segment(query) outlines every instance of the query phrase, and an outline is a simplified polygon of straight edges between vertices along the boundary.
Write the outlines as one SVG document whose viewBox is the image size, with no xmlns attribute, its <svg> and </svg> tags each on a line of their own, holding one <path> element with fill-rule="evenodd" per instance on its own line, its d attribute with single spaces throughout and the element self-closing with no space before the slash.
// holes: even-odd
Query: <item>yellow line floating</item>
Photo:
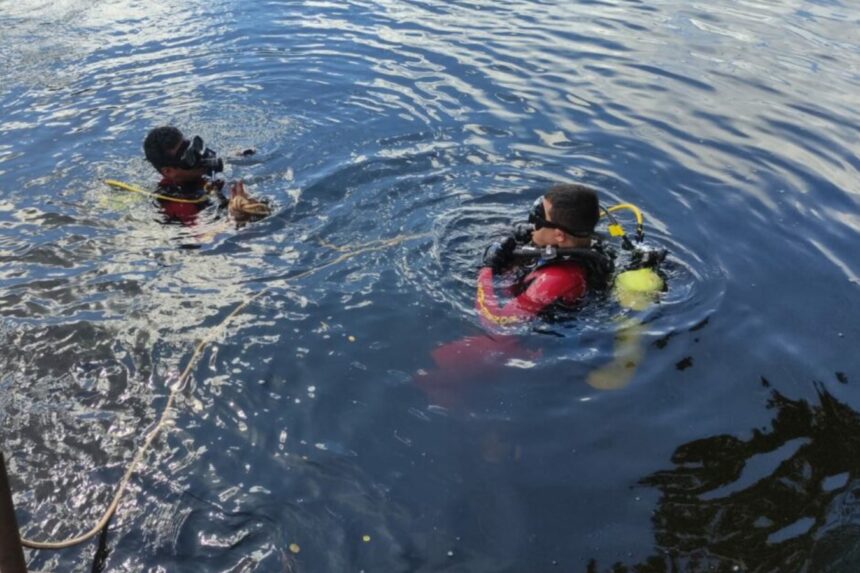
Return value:
<svg viewBox="0 0 860 573">
<path fill-rule="evenodd" d="M 139 187 L 119 181 L 105 178 L 104 183 L 111 187 L 137 193 L 157 199 L 179 203 L 197 204 L 205 202 L 209 200 L 209 196 L 205 196 L 195 199 L 183 199 L 160 194 L 147 191 Z"/>
</svg>

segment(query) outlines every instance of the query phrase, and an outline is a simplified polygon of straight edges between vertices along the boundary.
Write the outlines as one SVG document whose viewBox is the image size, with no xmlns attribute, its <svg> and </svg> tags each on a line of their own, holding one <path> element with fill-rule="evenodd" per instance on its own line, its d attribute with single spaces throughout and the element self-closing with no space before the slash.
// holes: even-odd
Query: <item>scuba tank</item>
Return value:
<svg viewBox="0 0 860 573">
<path fill-rule="evenodd" d="M 665 281 L 658 269 L 667 256 L 666 248 L 652 247 L 644 244 L 644 218 L 641 212 L 634 204 L 622 203 L 602 210 L 609 221 L 608 229 L 611 236 L 622 238 L 622 248 L 633 252 L 626 269 L 615 277 L 613 292 L 617 301 L 622 307 L 636 311 L 644 310 L 657 299 L 659 293 L 665 290 Z M 623 228 L 611 213 L 618 210 L 631 210 L 636 218 L 635 244 L 628 238 Z"/>
<path fill-rule="evenodd" d="M 659 271 L 659 266 L 667 255 L 666 249 L 656 249 L 638 245 L 632 256 L 628 268 L 615 277 L 613 292 L 618 303 L 625 308 L 636 311 L 643 310 L 655 301 L 660 292 L 665 291 L 665 282 Z"/>
</svg>

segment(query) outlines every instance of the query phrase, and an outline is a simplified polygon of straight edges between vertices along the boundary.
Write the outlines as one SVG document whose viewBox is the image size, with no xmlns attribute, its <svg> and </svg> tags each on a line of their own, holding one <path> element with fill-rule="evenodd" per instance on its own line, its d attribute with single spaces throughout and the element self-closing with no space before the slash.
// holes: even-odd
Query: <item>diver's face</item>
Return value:
<svg viewBox="0 0 860 573">
<path fill-rule="evenodd" d="M 536 228 L 532 233 L 532 242 L 537 246 L 542 247 L 552 245 L 558 245 L 564 242 L 566 238 L 566 234 L 562 231 L 558 229 L 540 225 L 540 223 L 536 223 Z M 552 222 L 552 204 L 546 198 L 542 198 L 543 207 L 545 214 L 545 218 L 546 222 Z"/>
<path fill-rule="evenodd" d="M 177 183 L 187 183 L 196 181 L 202 178 L 206 171 L 204 167 L 192 169 L 188 169 L 176 166 L 170 166 L 161 168 L 161 174 L 168 179 Z M 173 148 L 168 151 L 173 156 L 177 156 L 187 141 L 183 139 Z"/>
</svg>

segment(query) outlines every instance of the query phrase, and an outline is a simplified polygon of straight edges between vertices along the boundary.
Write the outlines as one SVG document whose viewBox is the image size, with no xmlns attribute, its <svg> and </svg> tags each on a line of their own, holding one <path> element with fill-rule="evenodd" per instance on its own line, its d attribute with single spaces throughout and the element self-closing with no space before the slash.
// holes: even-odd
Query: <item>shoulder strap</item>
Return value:
<svg viewBox="0 0 860 573">
<path fill-rule="evenodd" d="M 606 248 L 599 242 L 591 247 L 585 248 L 559 248 L 548 251 L 537 247 L 529 246 L 518 247 L 514 252 L 515 256 L 526 258 L 544 258 L 547 262 L 562 261 L 570 261 L 582 265 L 586 271 L 589 288 L 603 290 L 607 287 L 614 271 L 614 258 Z M 546 259 L 547 254 L 550 254 L 550 258 Z"/>
</svg>

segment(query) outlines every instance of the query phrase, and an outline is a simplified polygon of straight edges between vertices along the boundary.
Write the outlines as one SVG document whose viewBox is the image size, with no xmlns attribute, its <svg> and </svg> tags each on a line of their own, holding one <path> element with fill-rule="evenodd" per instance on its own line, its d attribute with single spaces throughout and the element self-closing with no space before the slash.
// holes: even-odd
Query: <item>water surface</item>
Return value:
<svg viewBox="0 0 860 573">
<path fill-rule="evenodd" d="M 0 260 L 0 421 L 22 532 L 35 540 L 73 536 L 94 524 L 194 347 L 242 301 L 265 290 L 206 350 L 181 396 L 173 429 L 156 443 L 110 526 L 100 568 L 107 571 L 611 571 L 854 571 L 860 563 L 856 342 L 858 158 L 858 8 L 851 3 L 812 0 L 685 2 L 511 0 L 507 1 L 175 2 L 0 0 Z M 640 315 L 643 355 L 622 389 L 604 392 L 587 384 L 588 375 L 613 359 L 618 310 L 597 304 L 573 321 L 521 332 L 522 346 L 541 355 L 456 384 L 443 406 L 416 383 L 439 345 L 483 332 L 472 308 L 475 270 L 482 248 L 554 181 L 579 181 L 599 188 L 606 203 L 630 200 L 646 212 L 649 242 L 670 248 L 669 287 L 660 304 Z M 240 230 L 227 229 L 209 212 L 194 229 L 163 225 L 149 200 L 106 188 L 104 177 L 152 186 L 158 177 L 142 158 L 141 142 L 149 128 L 166 122 L 200 135 L 226 154 L 252 146 L 258 154 L 229 162 L 225 174 L 275 203 L 276 215 Z M 32 571 L 91 571 L 97 543 L 59 552 L 28 552 Z M 346 249 L 413 233 L 421 236 L 331 264 Z"/>
</svg>

